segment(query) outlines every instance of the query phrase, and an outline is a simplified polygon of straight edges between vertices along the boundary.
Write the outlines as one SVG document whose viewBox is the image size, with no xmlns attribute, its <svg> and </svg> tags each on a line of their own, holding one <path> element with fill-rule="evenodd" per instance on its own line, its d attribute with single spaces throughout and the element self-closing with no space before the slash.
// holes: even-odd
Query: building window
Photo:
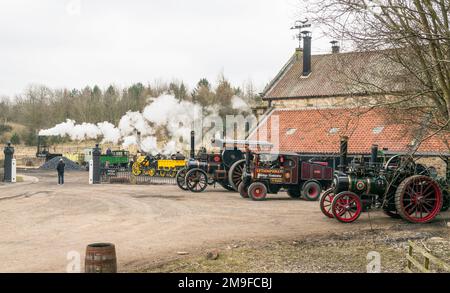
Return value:
<svg viewBox="0 0 450 293">
<path fill-rule="evenodd" d="M 384 130 L 384 126 L 378 126 L 380 127 L 376 127 L 373 129 L 373 133 L 376 134 L 382 134 L 380 133 Z"/>
<path fill-rule="evenodd" d="M 295 128 L 288 128 L 286 132 L 286 135 L 294 135 L 297 131 L 297 129 Z"/>
</svg>

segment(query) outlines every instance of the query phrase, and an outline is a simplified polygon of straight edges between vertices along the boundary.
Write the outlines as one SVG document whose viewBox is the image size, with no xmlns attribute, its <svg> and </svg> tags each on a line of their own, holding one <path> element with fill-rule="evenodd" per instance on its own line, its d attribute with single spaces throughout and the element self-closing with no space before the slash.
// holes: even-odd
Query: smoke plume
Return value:
<svg viewBox="0 0 450 293">
<path fill-rule="evenodd" d="M 160 153 L 167 154 L 171 154 L 183 149 L 189 144 L 190 133 L 196 123 L 197 123 L 206 115 L 215 115 L 217 110 L 212 107 L 204 109 L 201 105 L 186 101 L 179 101 L 174 96 L 168 95 L 164 95 L 152 100 L 150 104 L 144 108 L 143 112 L 135 112 L 129 111 L 121 118 L 117 126 L 107 121 L 95 124 L 89 123 L 84 123 L 78 124 L 74 121 L 69 119 L 65 122 L 58 124 L 52 128 L 40 131 L 38 135 L 45 136 L 55 136 L 68 137 L 72 140 L 79 141 L 97 139 L 102 139 L 101 143 L 110 143 L 127 148 L 134 145 L 145 152 L 155 154 Z M 241 98 L 233 97 L 232 102 L 232 108 L 244 111 L 250 108 Z M 165 141 L 165 146 L 159 147 L 156 135 L 159 129 L 164 129 L 167 135 Z"/>
</svg>

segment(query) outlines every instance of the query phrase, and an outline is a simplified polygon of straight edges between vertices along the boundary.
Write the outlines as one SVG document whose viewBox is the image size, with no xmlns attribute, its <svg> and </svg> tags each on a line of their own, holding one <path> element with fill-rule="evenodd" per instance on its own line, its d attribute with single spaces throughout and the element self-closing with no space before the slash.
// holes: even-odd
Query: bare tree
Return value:
<svg viewBox="0 0 450 293">
<path fill-rule="evenodd" d="M 340 41 L 358 51 L 372 51 L 377 50 L 382 53 L 393 71 L 407 79 L 407 85 L 401 91 L 392 86 L 393 80 L 382 85 L 373 83 L 369 80 L 360 80 L 356 74 L 352 81 L 362 87 L 372 88 L 379 87 L 377 92 L 382 94 L 373 99 L 373 107 L 384 106 L 396 111 L 399 120 L 404 120 L 405 123 L 414 123 L 422 128 L 426 125 L 427 131 L 423 132 L 421 139 L 425 140 L 438 134 L 449 147 L 448 139 L 450 128 L 450 30 L 449 22 L 450 0 L 444 0 L 325 0 L 313 1 L 301 0 L 307 17 L 315 23 L 319 24 L 326 36 Z"/>
</svg>

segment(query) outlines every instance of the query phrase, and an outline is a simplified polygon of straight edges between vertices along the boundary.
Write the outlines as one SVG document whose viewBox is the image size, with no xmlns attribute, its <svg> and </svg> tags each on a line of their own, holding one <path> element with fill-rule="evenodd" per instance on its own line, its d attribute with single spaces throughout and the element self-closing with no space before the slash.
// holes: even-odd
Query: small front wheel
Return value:
<svg viewBox="0 0 450 293">
<path fill-rule="evenodd" d="M 343 223 L 351 223 L 355 221 L 360 217 L 362 210 L 362 204 L 360 198 L 355 194 L 351 192 L 345 191 L 347 192 L 342 192 L 336 195 L 333 200 L 331 208 L 334 218 Z"/>
<path fill-rule="evenodd" d="M 185 191 L 189 190 L 186 184 L 186 178 L 187 170 L 188 169 L 184 168 L 180 170 L 179 170 L 176 176 L 176 181 L 179 188 Z"/>
<path fill-rule="evenodd" d="M 320 200 L 320 208 L 323 214 L 329 218 L 333 218 L 334 217 L 332 212 L 331 209 L 333 200 L 335 195 L 334 193 L 334 189 L 329 189 L 323 194 Z"/>
<path fill-rule="evenodd" d="M 207 188 L 208 184 L 208 178 L 207 174 L 203 171 L 199 169 L 193 169 L 188 172 L 186 176 L 186 183 L 187 187 L 191 192 L 198 193 L 202 192 Z"/>
<path fill-rule="evenodd" d="M 243 182 L 241 182 L 238 187 L 238 191 L 242 198 L 247 198 L 245 199 L 249 198 L 248 189 L 246 186 L 247 185 Z"/>
<path fill-rule="evenodd" d="M 267 193 L 267 188 L 264 183 L 256 182 L 252 184 L 251 184 L 248 189 L 248 193 L 251 198 L 256 201 L 261 201 L 266 199 Z"/>
<path fill-rule="evenodd" d="M 133 175 L 138 176 L 142 174 L 142 172 L 141 167 L 139 163 L 135 162 L 132 167 L 132 171 Z"/>
</svg>

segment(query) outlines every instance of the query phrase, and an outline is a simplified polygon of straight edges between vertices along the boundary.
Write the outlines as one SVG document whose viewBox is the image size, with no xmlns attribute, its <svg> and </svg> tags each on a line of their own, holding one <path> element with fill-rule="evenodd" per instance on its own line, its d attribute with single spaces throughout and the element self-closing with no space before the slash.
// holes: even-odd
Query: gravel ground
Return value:
<svg viewBox="0 0 450 293">
<path fill-rule="evenodd" d="M 316 273 L 320 272 L 330 273 L 341 272 L 348 273 L 367 272 L 368 258 L 369 252 L 376 252 L 380 254 L 381 273 L 398 273 L 405 272 L 407 262 L 405 256 L 408 250 L 408 239 L 423 247 L 427 247 L 433 255 L 450 264 L 450 234 L 446 230 L 436 231 L 416 232 L 414 227 L 410 230 L 388 231 L 383 229 L 371 230 L 366 230 L 355 232 L 332 233 L 326 236 L 317 235 L 306 238 L 302 238 L 287 240 L 270 241 L 262 243 L 258 242 L 238 242 L 225 247 L 210 250 L 220 257 L 216 259 L 207 258 L 207 254 L 181 257 L 172 261 L 141 269 L 142 272 L 187 272 L 191 273 L 204 272 L 226 272 L 231 273 L 238 272 L 245 273 L 249 272 L 268 273 L 273 272 L 282 273 L 286 272 L 291 273 Z M 442 272 L 439 267 L 431 266 L 432 270 L 436 272 Z"/>
<path fill-rule="evenodd" d="M 70 251 L 78 252 L 82 261 L 86 245 L 97 242 L 110 242 L 116 245 L 119 272 L 140 271 L 179 259 L 182 254 L 189 257 L 200 256 L 208 249 L 227 247 L 236 243 L 253 244 L 279 243 L 276 241 L 301 241 L 312 237 L 327 238 L 333 234 L 339 235 L 369 229 L 383 229 L 387 234 L 412 230 L 416 233 L 431 233 L 449 231 L 446 222 L 450 217 L 449 213 L 443 214 L 436 223 L 428 225 L 410 225 L 398 220 L 393 220 L 379 212 L 363 215 L 355 224 L 345 225 L 324 217 L 319 210 L 318 203 L 291 199 L 285 194 L 271 196 L 266 202 L 255 202 L 243 199 L 236 193 L 227 192 L 220 188 L 209 188 L 205 193 L 197 194 L 180 191 L 177 186 L 88 185 L 88 172 L 75 172 L 66 174 L 66 185 L 58 187 L 56 172 L 29 171 L 24 174 L 33 177 L 24 177 L 27 182 L 0 186 L 0 272 L 65 272 L 68 264 L 67 256 Z M 259 264 L 242 270 L 258 270 Z M 315 271 L 313 266 L 304 269 Z M 344 245 L 338 252 L 345 252 Z M 34 176 L 40 182 L 32 182 Z M 275 245 L 274 254 L 278 251 Z M 300 270 L 293 267 L 289 270 Z"/>
</svg>

